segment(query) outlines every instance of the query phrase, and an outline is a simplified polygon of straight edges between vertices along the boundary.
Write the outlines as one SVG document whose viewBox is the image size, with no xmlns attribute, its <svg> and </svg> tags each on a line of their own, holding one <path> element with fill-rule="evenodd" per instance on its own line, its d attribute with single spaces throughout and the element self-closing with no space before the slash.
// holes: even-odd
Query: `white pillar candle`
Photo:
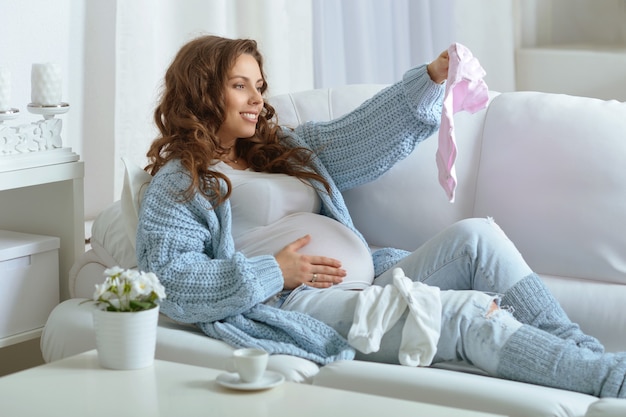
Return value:
<svg viewBox="0 0 626 417">
<path fill-rule="evenodd" d="M 61 101 L 61 91 L 62 87 L 60 66 L 53 63 L 38 63 L 32 65 L 31 78 L 31 101 L 33 104 L 46 105 L 58 105 Z"/>
<path fill-rule="evenodd" d="M 0 65 L 0 111 L 7 111 L 11 109 L 11 105 L 10 101 L 11 97 L 11 74 L 8 68 Z"/>
</svg>

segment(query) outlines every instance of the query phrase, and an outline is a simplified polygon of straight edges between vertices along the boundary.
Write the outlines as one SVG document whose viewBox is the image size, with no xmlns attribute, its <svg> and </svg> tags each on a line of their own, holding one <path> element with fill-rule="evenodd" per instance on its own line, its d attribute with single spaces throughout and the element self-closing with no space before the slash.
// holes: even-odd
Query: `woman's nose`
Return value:
<svg viewBox="0 0 626 417">
<path fill-rule="evenodd" d="M 262 93 L 255 89 L 253 94 L 251 94 L 250 98 L 250 102 L 254 104 L 258 104 L 258 103 L 263 101 Z"/>
</svg>

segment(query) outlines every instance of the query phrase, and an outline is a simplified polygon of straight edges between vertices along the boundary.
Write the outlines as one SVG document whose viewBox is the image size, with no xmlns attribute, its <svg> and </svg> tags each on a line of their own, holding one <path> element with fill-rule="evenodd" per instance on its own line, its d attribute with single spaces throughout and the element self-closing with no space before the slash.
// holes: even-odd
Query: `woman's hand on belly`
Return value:
<svg viewBox="0 0 626 417">
<path fill-rule="evenodd" d="M 341 283 L 346 275 L 346 271 L 341 268 L 341 261 L 328 257 L 301 254 L 297 251 L 309 244 L 311 238 L 309 234 L 289 244 L 274 255 L 279 265 L 283 275 L 284 283 L 284 289 L 289 290 L 296 288 L 302 284 L 318 288 L 327 288 L 337 284 Z"/>
</svg>

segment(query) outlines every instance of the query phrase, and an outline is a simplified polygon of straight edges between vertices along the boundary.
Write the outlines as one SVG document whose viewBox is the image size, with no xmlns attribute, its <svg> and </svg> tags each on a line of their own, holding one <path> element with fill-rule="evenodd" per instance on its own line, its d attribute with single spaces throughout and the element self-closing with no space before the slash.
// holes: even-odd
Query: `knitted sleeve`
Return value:
<svg viewBox="0 0 626 417">
<path fill-rule="evenodd" d="M 383 273 L 395 266 L 402 259 L 410 254 L 410 252 L 405 250 L 394 248 L 381 248 L 374 251 L 372 255 L 374 263 L 375 271 L 375 277 L 379 276 Z"/>
<path fill-rule="evenodd" d="M 409 155 L 421 141 L 432 135 L 439 127 L 444 86 L 433 82 L 426 71 L 426 64 L 405 72 L 403 80 L 383 90 L 346 115 L 328 122 L 310 122 L 297 127 L 293 134 L 318 153 L 321 162 L 341 191 L 372 181 L 392 167 L 395 163 Z"/>
<path fill-rule="evenodd" d="M 189 323 L 212 322 L 242 313 L 282 290 L 283 281 L 279 266 L 271 255 L 246 258 L 243 254 L 235 252 L 230 230 L 230 208 L 223 205 L 214 209 L 204 197 L 197 195 L 189 202 L 180 202 L 180 191 L 186 187 L 187 176 L 181 171 L 172 172 L 170 162 L 155 176 L 147 189 L 141 206 L 136 245 L 139 269 L 156 273 L 166 289 L 166 298 L 161 305 L 161 311 L 175 320 Z"/>
</svg>

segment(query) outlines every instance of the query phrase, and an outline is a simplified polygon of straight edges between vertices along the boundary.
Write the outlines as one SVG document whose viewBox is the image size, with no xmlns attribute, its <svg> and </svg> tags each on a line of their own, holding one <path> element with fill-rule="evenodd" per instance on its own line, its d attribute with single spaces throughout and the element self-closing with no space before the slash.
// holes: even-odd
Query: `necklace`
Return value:
<svg viewBox="0 0 626 417">
<path fill-rule="evenodd" d="M 233 146 L 232 146 L 228 148 L 227 148 L 221 158 L 224 162 L 229 162 L 233 164 L 238 164 L 238 159 L 233 159 L 228 156 L 228 155 L 233 148 Z"/>
</svg>

